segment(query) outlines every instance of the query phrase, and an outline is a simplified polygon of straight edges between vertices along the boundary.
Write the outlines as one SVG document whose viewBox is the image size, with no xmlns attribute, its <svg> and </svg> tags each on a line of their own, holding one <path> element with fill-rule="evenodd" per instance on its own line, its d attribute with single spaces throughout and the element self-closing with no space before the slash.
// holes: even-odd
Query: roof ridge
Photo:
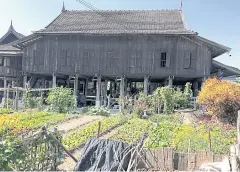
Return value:
<svg viewBox="0 0 240 172">
<path fill-rule="evenodd" d="M 134 12 L 139 11 L 148 11 L 146 12 L 153 11 L 181 11 L 178 9 L 145 9 L 141 10 L 131 9 L 127 9 L 125 10 L 121 9 L 119 10 L 65 10 L 68 12 L 92 12 L 96 11 L 111 12 L 117 12 L 124 11 L 122 12 L 132 11 L 136 11 Z"/>
</svg>

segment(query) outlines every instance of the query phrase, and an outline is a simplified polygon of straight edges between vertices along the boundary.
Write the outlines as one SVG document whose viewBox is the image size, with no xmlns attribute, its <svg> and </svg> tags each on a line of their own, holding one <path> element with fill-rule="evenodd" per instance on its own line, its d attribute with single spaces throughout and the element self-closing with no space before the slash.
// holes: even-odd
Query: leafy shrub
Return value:
<svg viewBox="0 0 240 172">
<path fill-rule="evenodd" d="M 49 105 L 50 103 L 52 110 L 53 110 L 57 112 L 64 113 L 68 112 L 76 107 L 76 99 L 72 94 L 72 92 L 70 88 L 69 88 L 58 87 L 51 90 L 50 91 L 46 100 Z"/>
<path fill-rule="evenodd" d="M 7 137 L 6 139 L 0 142 L 0 171 L 11 171 L 15 169 L 16 168 L 14 167 L 19 165 L 26 160 L 27 156 L 25 149 L 23 149 L 20 139 L 13 137 Z"/>
<path fill-rule="evenodd" d="M 106 108 L 102 107 L 92 107 L 88 109 L 87 114 L 91 115 L 102 116 L 109 116 L 110 115 L 110 111 Z"/>
<path fill-rule="evenodd" d="M 215 78 L 211 78 L 211 79 L 206 80 L 202 89 L 198 96 L 197 100 L 199 104 L 205 105 L 209 114 L 213 116 L 216 116 L 223 119 L 227 119 L 230 123 L 236 122 L 237 112 L 240 108 L 240 86 L 234 83 L 233 83 Z"/>
<path fill-rule="evenodd" d="M 147 147 L 155 149 L 155 148 L 162 147 L 171 147 L 172 145 L 173 132 L 174 128 L 175 128 L 180 125 L 180 121 L 178 118 L 174 118 L 171 114 L 169 119 L 169 115 L 157 115 L 159 116 L 157 120 L 158 121 L 157 126 L 151 128 L 153 129 L 149 132 L 149 137 L 146 142 L 145 145 Z"/>
<path fill-rule="evenodd" d="M 156 98 L 152 95 L 147 95 L 141 92 L 139 95 L 138 99 L 135 102 L 135 108 L 134 110 L 137 115 L 137 116 L 141 118 L 145 110 L 147 111 L 148 115 L 153 114 L 155 112 L 156 102 L 155 100 L 154 102 L 154 98 Z"/>
<path fill-rule="evenodd" d="M 6 99 L 5 99 L 3 107 L 6 108 L 13 108 L 13 104 L 14 100 L 10 98 Z"/>
<path fill-rule="evenodd" d="M 177 88 L 161 87 L 156 89 L 153 94 L 156 97 L 152 100 L 154 100 L 161 103 L 160 104 L 163 106 L 163 113 L 167 114 L 171 114 L 175 109 L 181 108 L 185 108 L 189 107 L 190 103 L 190 98 L 192 97 L 191 84 L 189 83 L 188 82 L 185 86 L 184 91 L 183 93 L 179 88 Z"/>
</svg>

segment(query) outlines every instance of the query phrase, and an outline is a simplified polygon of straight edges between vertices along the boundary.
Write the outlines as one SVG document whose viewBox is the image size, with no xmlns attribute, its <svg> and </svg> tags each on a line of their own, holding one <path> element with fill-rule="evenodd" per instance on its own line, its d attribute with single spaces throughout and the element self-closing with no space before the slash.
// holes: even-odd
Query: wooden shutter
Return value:
<svg viewBox="0 0 240 172">
<path fill-rule="evenodd" d="M 166 53 L 166 66 L 168 69 L 171 65 L 171 61 L 170 54 L 168 53 Z"/>
<path fill-rule="evenodd" d="M 184 68 L 186 69 L 190 68 L 191 64 L 191 53 L 190 52 L 186 52 L 184 58 Z"/>
</svg>

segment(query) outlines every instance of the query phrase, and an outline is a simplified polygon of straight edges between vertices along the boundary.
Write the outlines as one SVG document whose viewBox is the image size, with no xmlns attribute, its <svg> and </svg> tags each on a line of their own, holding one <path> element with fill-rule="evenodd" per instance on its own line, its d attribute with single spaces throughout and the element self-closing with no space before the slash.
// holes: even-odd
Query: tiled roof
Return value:
<svg viewBox="0 0 240 172">
<path fill-rule="evenodd" d="M 122 10 L 117 11 L 65 11 L 63 12 L 45 28 L 35 33 L 74 33 L 97 34 L 154 34 L 197 34 L 194 32 L 186 29 L 182 16 L 182 12 L 179 10 L 128 10 L 130 11 Z"/>
</svg>

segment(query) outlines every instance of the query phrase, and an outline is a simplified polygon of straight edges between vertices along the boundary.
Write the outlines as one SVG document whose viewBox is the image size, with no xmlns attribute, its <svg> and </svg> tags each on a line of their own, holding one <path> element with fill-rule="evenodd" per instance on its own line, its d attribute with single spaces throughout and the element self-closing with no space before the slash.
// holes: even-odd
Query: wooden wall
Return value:
<svg viewBox="0 0 240 172">
<path fill-rule="evenodd" d="M 145 75 L 149 75 L 154 78 L 164 78 L 170 76 L 193 78 L 203 77 L 210 74 L 211 62 L 211 52 L 206 48 L 192 41 L 181 37 L 152 35 L 150 36 L 94 36 L 70 35 L 64 35 L 60 36 L 46 36 L 29 45 L 24 49 L 23 62 L 23 71 L 31 73 L 42 73 L 51 75 L 54 72 L 69 75 L 76 73 L 78 73 L 82 75 L 91 76 L 99 72 L 104 76 L 115 77 L 124 74 L 128 77 L 142 77 Z M 161 68 L 161 52 L 167 52 L 168 64 L 166 68 Z M 189 68 L 186 68 L 186 56 L 191 56 Z"/>
</svg>

